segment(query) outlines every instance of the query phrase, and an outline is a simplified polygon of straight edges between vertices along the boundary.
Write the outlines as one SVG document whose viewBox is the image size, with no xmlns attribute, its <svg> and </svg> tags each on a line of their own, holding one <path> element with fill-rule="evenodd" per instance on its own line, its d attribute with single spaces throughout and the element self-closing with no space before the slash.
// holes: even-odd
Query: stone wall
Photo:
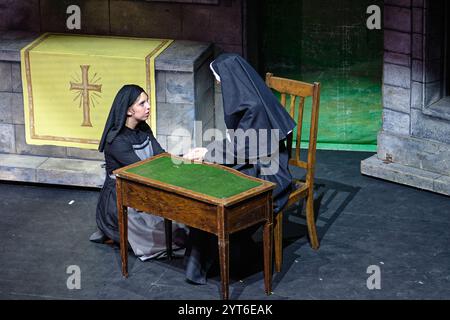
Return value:
<svg viewBox="0 0 450 320">
<path fill-rule="evenodd" d="M 195 141 L 195 135 L 215 126 L 214 91 L 213 78 L 209 66 L 213 58 L 213 50 L 212 45 L 186 41 L 176 41 L 155 60 L 157 100 L 157 139 L 166 150 L 176 154 L 184 153 L 188 147 L 201 146 L 203 141 Z"/>
<path fill-rule="evenodd" d="M 444 98 L 443 93 L 443 72 L 444 14 L 444 2 L 439 0 L 387 0 L 385 7 L 385 44 L 383 100 L 384 105 L 383 124 L 383 130 L 395 134 L 433 140 L 446 144 L 450 144 L 450 119 L 445 112 L 439 113 L 434 104 Z"/>
<path fill-rule="evenodd" d="M 29 0 L 25 1 L 1 0 L 0 5 L 0 30 L 19 30 L 35 32 L 50 32 L 77 33 L 158 38 L 166 38 L 214 43 L 221 49 L 230 52 L 245 54 L 246 50 L 246 42 L 244 38 L 245 25 L 243 24 L 244 0 L 149 1 L 123 0 Z M 67 15 L 66 10 L 69 5 L 78 5 L 81 10 L 81 30 L 67 30 L 66 25 Z"/>
<path fill-rule="evenodd" d="M 384 15 L 384 44 L 385 48 L 383 86 L 383 127 L 378 137 L 378 160 L 383 161 L 376 164 L 373 160 L 362 163 L 362 173 L 445 194 L 450 194 L 450 99 L 445 96 L 444 81 L 444 74 L 445 12 L 445 2 L 441 0 L 385 0 Z M 392 172 L 390 163 L 399 164 Z"/>
</svg>

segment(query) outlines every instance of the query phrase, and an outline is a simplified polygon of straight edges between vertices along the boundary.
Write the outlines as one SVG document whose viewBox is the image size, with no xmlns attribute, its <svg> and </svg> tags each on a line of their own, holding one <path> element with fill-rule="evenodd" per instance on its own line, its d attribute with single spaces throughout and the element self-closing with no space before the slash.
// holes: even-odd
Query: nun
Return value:
<svg viewBox="0 0 450 320">
<path fill-rule="evenodd" d="M 292 131 L 296 124 L 258 74 L 239 54 L 225 53 L 217 57 L 209 66 L 222 90 L 224 119 L 227 130 L 227 137 L 223 140 L 218 139 L 212 142 L 205 148 L 196 148 L 187 153 L 185 158 L 193 160 L 203 160 L 228 166 L 248 175 L 270 181 L 276 184 L 273 194 L 274 214 L 278 213 L 286 203 L 292 188 L 292 178 L 288 164 L 289 160 L 286 142 L 287 137 Z M 205 284 L 209 273 L 218 262 L 218 244 L 216 236 L 190 227 L 189 241 L 185 256 L 186 278 L 189 283 L 198 284 Z M 230 273 L 237 275 L 247 274 L 245 270 L 252 270 L 251 264 L 259 260 L 257 254 L 257 246 L 251 237 L 260 226 L 255 226 L 230 235 Z"/>
<path fill-rule="evenodd" d="M 118 214 L 116 200 L 116 180 L 112 172 L 117 169 L 165 152 L 153 135 L 152 131 L 146 121 L 149 116 L 150 108 L 148 96 L 142 88 L 136 85 L 130 84 L 122 87 L 118 92 L 114 100 L 102 134 L 98 150 L 104 152 L 106 173 L 104 184 L 101 190 L 96 209 L 96 221 L 98 229 L 89 239 L 94 242 L 105 243 L 119 243 L 120 239 L 118 225 Z M 144 260 L 160 256 L 166 252 L 164 218 L 137 211 L 132 208 L 128 208 L 128 242 L 135 255 Z M 184 226 L 173 223 L 174 241 L 176 247 L 183 246 L 183 241 L 186 237 Z"/>
</svg>

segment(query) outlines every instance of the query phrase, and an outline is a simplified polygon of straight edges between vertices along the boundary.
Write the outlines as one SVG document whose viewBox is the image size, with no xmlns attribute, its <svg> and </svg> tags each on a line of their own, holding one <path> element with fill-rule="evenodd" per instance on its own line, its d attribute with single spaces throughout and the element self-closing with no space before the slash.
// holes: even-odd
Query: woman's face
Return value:
<svg viewBox="0 0 450 320">
<path fill-rule="evenodd" d="M 143 91 L 138 98 L 136 100 L 133 105 L 128 108 L 128 115 L 135 119 L 138 122 L 147 120 L 149 116 L 150 108 L 150 107 L 147 94 Z"/>
</svg>

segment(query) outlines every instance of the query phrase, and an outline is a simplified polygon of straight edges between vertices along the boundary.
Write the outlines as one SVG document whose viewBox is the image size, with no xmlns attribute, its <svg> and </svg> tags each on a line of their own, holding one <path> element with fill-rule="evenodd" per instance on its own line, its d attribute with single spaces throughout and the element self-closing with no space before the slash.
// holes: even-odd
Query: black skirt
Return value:
<svg viewBox="0 0 450 320">
<path fill-rule="evenodd" d="M 107 175 L 103 186 L 100 193 L 97 205 L 96 212 L 96 220 L 98 228 L 110 239 L 119 244 L 120 237 L 118 225 L 117 200 L 115 179 L 112 179 Z"/>
</svg>

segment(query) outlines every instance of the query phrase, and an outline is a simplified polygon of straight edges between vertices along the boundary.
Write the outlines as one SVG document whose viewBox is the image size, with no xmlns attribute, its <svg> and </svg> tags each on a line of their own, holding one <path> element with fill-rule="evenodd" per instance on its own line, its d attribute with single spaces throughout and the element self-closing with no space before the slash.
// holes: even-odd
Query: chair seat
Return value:
<svg viewBox="0 0 450 320">
<path fill-rule="evenodd" d="M 307 183 L 298 179 L 293 179 L 293 181 L 295 189 L 289 196 L 288 202 L 286 204 L 283 209 L 288 208 L 299 201 L 299 199 L 306 197 L 308 192 L 309 187 Z"/>
</svg>

